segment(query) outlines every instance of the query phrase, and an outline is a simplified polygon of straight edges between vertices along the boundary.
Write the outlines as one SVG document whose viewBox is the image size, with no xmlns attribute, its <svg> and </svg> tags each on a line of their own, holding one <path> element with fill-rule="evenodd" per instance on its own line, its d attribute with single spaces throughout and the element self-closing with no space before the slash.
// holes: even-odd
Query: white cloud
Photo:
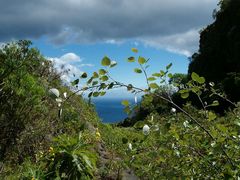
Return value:
<svg viewBox="0 0 240 180">
<path fill-rule="evenodd" d="M 73 53 L 67 53 L 65 54 L 59 58 L 61 61 L 68 62 L 81 62 L 82 60 L 79 56 Z"/>
<path fill-rule="evenodd" d="M 79 67 L 87 67 L 85 66 L 91 67 L 95 65 L 91 64 L 81 64 L 82 60 L 79 56 L 74 53 L 67 53 L 59 57 L 47 57 L 47 59 L 48 59 L 54 63 L 54 67 L 56 68 L 57 72 L 62 73 L 61 78 L 64 82 L 69 84 L 75 77 L 79 77 L 83 72 Z"/>
<path fill-rule="evenodd" d="M 103 42 L 115 44 L 121 42 L 132 40 L 134 41 L 139 40 L 149 45 L 160 48 L 166 48 L 169 50 L 188 55 L 192 52 L 193 47 L 197 47 L 198 43 L 196 39 L 193 35 L 198 35 L 194 32 L 198 29 L 202 28 L 212 22 L 212 10 L 217 7 L 218 0 L 139 0 L 81 0 L 44 0 L 38 1 L 26 0 L 22 1 L 16 0 L 1 2 L 0 11 L 0 41 L 4 41 L 13 39 L 38 38 L 43 36 L 48 38 L 49 41 L 55 44 L 77 43 L 81 44 Z"/>
<path fill-rule="evenodd" d="M 168 51 L 176 53 L 185 55 L 189 57 L 193 52 L 197 51 L 198 47 L 199 35 L 199 29 L 191 29 L 191 30 L 181 33 L 165 36 L 148 37 L 143 38 L 139 39 L 140 41 L 149 46 L 168 50 Z"/>
</svg>

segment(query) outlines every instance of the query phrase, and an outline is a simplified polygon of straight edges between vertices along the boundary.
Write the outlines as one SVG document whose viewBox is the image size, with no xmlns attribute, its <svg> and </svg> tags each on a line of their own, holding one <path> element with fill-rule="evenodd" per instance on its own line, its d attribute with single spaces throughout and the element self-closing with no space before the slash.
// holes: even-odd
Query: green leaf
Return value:
<svg viewBox="0 0 240 180">
<path fill-rule="evenodd" d="M 100 75 L 104 75 L 108 72 L 106 70 L 102 69 L 100 69 L 99 72 Z"/>
<path fill-rule="evenodd" d="M 130 105 L 128 100 L 124 100 L 120 103 L 125 106 L 129 106 Z"/>
<path fill-rule="evenodd" d="M 168 76 L 169 78 L 173 78 L 173 77 L 172 73 L 169 73 Z"/>
<path fill-rule="evenodd" d="M 215 119 L 216 119 L 217 115 L 216 117 L 216 114 L 210 111 L 209 113 L 208 111 L 208 120 L 211 121 Z"/>
<path fill-rule="evenodd" d="M 200 78 L 198 74 L 194 72 L 192 72 L 191 76 L 192 80 L 198 82 L 199 78 Z"/>
<path fill-rule="evenodd" d="M 155 83 L 151 83 L 149 86 L 150 88 L 155 89 L 159 88 L 159 86 Z"/>
<path fill-rule="evenodd" d="M 216 125 L 219 130 L 225 133 L 226 133 L 228 129 L 227 130 L 227 126 L 226 128 L 225 126 L 221 124 L 218 124 Z"/>
<path fill-rule="evenodd" d="M 131 52 L 138 53 L 138 49 L 136 48 L 132 48 L 131 50 L 133 51 Z"/>
<path fill-rule="evenodd" d="M 198 81 L 200 84 L 204 84 L 205 82 L 205 78 L 204 77 L 200 77 Z"/>
<path fill-rule="evenodd" d="M 92 84 L 92 86 L 94 86 L 98 84 L 98 81 L 93 81 Z"/>
<path fill-rule="evenodd" d="M 195 93 L 196 93 L 200 90 L 199 87 L 196 86 L 190 89 Z"/>
<path fill-rule="evenodd" d="M 100 96 L 104 96 L 106 93 L 107 92 L 104 91 L 100 92 Z"/>
<path fill-rule="evenodd" d="M 99 76 L 97 72 L 94 72 L 93 74 L 93 78 L 98 78 Z"/>
<path fill-rule="evenodd" d="M 102 66 L 109 66 L 111 64 L 111 60 L 106 56 L 102 59 L 101 65 L 102 63 Z"/>
<path fill-rule="evenodd" d="M 129 57 L 128 60 L 128 62 L 135 62 L 135 58 L 133 57 Z"/>
<path fill-rule="evenodd" d="M 171 68 L 172 64 L 173 63 L 171 63 L 167 65 L 166 68 L 168 70 Z"/>
<path fill-rule="evenodd" d="M 181 98 L 185 99 L 189 97 L 189 92 L 183 92 L 185 93 L 181 93 Z"/>
<path fill-rule="evenodd" d="M 155 81 L 157 79 L 154 77 L 150 77 L 149 76 L 148 81 Z"/>
<path fill-rule="evenodd" d="M 87 78 L 87 73 L 84 72 L 81 76 L 81 78 Z"/>
<path fill-rule="evenodd" d="M 214 103 L 211 104 L 211 106 L 218 106 L 219 104 L 220 103 L 216 100 L 212 102 Z"/>
<path fill-rule="evenodd" d="M 79 83 L 79 79 L 77 79 L 72 82 L 71 83 L 72 86 L 77 85 Z"/>
<path fill-rule="evenodd" d="M 99 92 L 94 92 L 93 95 L 93 97 L 98 97 L 99 96 Z"/>
<path fill-rule="evenodd" d="M 135 68 L 134 71 L 136 73 L 142 73 L 142 70 L 138 68 Z"/>
<path fill-rule="evenodd" d="M 166 73 L 162 70 L 160 70 L 160 75 L 161 77 L 165 75 Z"/>
<path fill-rule="evenodd" d="M 143 57 L 139 57 L 138 59 L 138 63 L 141 64 L 145 64 L 146 63 L 146 59 Z"/>
<path fill-rule="evenodd" d="M 87 84 L 90 84 L 92 82 L 93 78 L 92 76 L 87 82 Z"/>
<path fill-rule="evenodd" d="M 104 89 L 108 86 L 104 83 L 101 83 L 99 89 L 99 90 Z"/>
<path fill-rule="evenodd" d="M 159 77 L 161 77 L 161 74 L 159 73 L 155 73 L 153 74 L 152 75 L 152 76 Z"/>
<path fill-rule="evenodd" d="M 143 121 L 139 121 L 135 123 L 133 127 L 136 129 L 142 129 L 142 128 L 145 124 L 145 122 Z"/>
<path fill-rule="evenodd" d="M 112 83 L 111 83 L 108 85 L 108 89 L 112 89 L 112 88 L 114 85 L 113 81 Z"/>
<path fill-rule="evenodd" d="M 124 108 L 124 112 L 128 114 L 132 113 L 131 112 L 131 110 L 129 106 L 127 106 Z"/>
<path fill-rule="evenodd" d="M 103 81 L 107 81 L 109 79 L 108 76 L 102 76 L 100 79 Z"/>
</svg>

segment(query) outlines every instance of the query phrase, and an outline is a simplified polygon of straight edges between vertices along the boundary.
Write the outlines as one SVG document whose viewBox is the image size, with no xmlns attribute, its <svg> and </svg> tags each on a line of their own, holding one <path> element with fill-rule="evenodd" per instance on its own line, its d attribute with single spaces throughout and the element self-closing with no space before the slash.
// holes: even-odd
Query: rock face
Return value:
<svg viewBox="0 0 240 180">
<path fill-rule="evenodd" d="M 240 99 L 240 38 L 240 0 L 221 0 L 220 3 L 220 9 L 215 15 L 215 22 L 210 25 L 203 30 L 200 35 L 200 44 L 198 53 L 193 54 L 192 59 L 189 65 L 188 75 L 190 75 L 193 71 L 204 77 L 209 81 L 213 81 L 222 84 L 226 93 L 228 94 L 230 99 L 234 101 L 239 101 Z"/>
</svg>

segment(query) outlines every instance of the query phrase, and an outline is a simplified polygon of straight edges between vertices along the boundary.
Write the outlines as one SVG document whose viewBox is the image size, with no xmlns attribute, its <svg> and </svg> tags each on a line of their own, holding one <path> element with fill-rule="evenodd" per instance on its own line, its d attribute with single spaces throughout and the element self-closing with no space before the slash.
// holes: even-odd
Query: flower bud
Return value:
<svg viewBox="0 0 240 180">
<path fill-rule="evenodd" d="M 144 135 L 148 135 L 150 131 L 150 127 L 148 125 L 144 125 L 143 128 L 143 133 Z"/>
</svg>

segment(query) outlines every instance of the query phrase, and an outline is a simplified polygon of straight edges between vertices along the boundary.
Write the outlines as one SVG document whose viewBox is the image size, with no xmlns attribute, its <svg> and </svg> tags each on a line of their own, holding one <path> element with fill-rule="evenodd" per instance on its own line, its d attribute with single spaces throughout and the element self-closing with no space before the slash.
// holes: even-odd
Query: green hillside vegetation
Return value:
<svg viewBox="0 0 240 180">
<path fill-rule="evenodd" d="M 235 102 L 240 100 L 240 60 L 240 20 L 240 0 L 223 0 L 219 2 L 220 10 L 215 12 L 213 15 L 215 18 L 215 22 L 203 29 L 200 34 L 200 45 L 198 53 L 193 54 L 192 59 L 189 65 L 189 76 L 193 71 L 205 77 L 208 81 L 212 81 L 216 83 L 218 87 L 225 91 L 229 99 Z"/>
<path fill-rule="evenodd" d="M 137 76 L 144 76 L 146 80 L 146 88 L 135 87 L 131 84 L 116 81 L 110 74 L 118 63 L 105 56 L 101 61 L 102 68 L 90 74 L 84 73 L 72 82 L 72 86 L 77 86 L 81 89 L 75 92 L 61 82 L 60 74 L 56 72 L 52 63 L 43 57 L 39 51 L 31 45 L 30 41 L 21 41 L 5 44 L 0 50 L 0 175 L 0 179 L 29 179 L 33 180 L 52 179 L 68 179 L 72 180 L 99 179 L 220 179 L 238 179 L 240 175 L 240 109 L 239 96 L 231 95 L 238 88 L 236 77 L 228 76 L 228 72 L 237 74 L 239 70 L 230 67 L 238 67 L 237 50 L 233 52 L 230 46 L 231 51 L 224 55 L 218 55 L 222 58 L 220 63 L 215 60 L 208 64 L 202 58 L 205 51 L 201 47 L 211 47 L 211 52 L 225 53 L 217 47 L 234 43 L 227 43 L 218 36 L 216 23 L 230 22 L 238 27 L 238 21 L 231 20 L 232 17 L 227 12 L 239 14 L 237 10 L 239 4 L 237 0 L 225 0 L 220 2 L 220 10 L 215 14 L 216 20 L 210 27 L 216 28 L 213 33 L 207 28 L 202 32 L 199 53 L 195 55 L 189 66 L 189 75 L 171 73 L 172 63 L 152 74 L 148 74 L 148 68 L 151 64 L 149 58 L 139 56 L 137 48 L 132 48 L 132 53 L 125 63 L 132 63 L 137 66 L 133 69 Z M 134 117 L 119 124 L 105 124 L 100 121 L 91 102 L 84 99 L 80 92 L 86 92 L 89 99 L 105 95 L 110 89 L 122 87 L 134 95 L 145 93 L 141 102 L 132 104 L 126 100 L 122 101 L 126 113 L 135 115 Z M 228 59 L 233 63 L 226 72 L 219 67 L 221 63 L 228 63 Z M 214 37 L 217 44 L 213 46 L 212 41 L 203 41 L 203 36 L 208 37 Z M 226 81 L 225 76 L 231 81 L 236 82 L 228 84 L 231 92 L 223 87 Z M 213 70 L 201 71 L 199 66 L 208 68 L 213 68 L 212 64 L 217 66 Z M 224 108 L 225 114 L 218 114 L 217 107 Z M 213 60 L 212 56 L 206 54 L 204 57 Z M 226 55 L 235 56 L 232 60 Z M 228 33 L 223 31 L 221 37 Z M 223 103 L 231 104 L 231 109 L 227 109 L 230 106 Z M 238 42 L 235 37 L 232 42 Z M 84 81 L 87 86 L 81 86 Z M 206 63 L 204 66 L 199 63 Z M 233 46 L 237 48 L 237 43 Z"/>
</svg>

